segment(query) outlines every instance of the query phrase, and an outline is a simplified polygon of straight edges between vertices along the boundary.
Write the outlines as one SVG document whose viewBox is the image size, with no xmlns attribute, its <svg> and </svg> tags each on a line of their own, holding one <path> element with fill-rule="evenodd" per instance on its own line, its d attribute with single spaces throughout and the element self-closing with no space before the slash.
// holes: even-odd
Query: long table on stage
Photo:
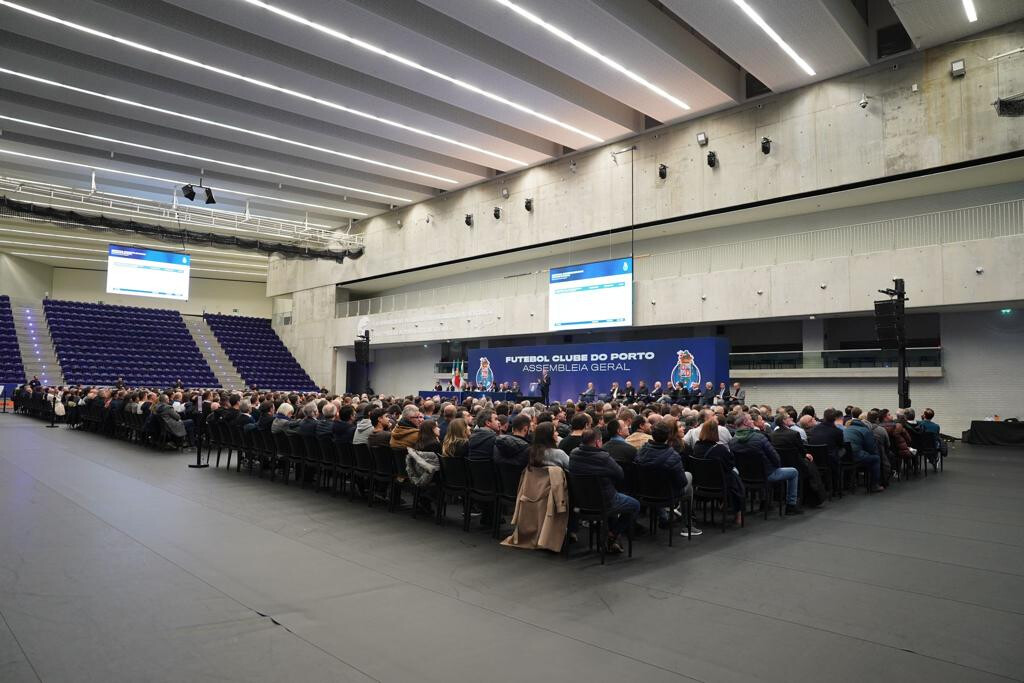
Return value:
<svg viewBox="0 0 1024 683">
<path fill-rule="evenodd" d="M 1009 446 L 1024 446 L 1024 423 L 1020 422 L 992 421 L 972 421 L 970 429 L 964 432 L 962 436 L 965 443 L 984 445 Z"/>
<path fill-rule="evenodd" d="M 436 396 L 442 399 L 452 400 L 460 402 L 466 398 L 486 398 L 493 401 L 496 401 L 539 400 L 539 397 L 532 397 L 522 396 L 513 392 L 491 391 L 467 391 L 463 392 L 455 391 L 419 391 L 418 394 L 420 398 L 432 398 Z"/>
</svg>

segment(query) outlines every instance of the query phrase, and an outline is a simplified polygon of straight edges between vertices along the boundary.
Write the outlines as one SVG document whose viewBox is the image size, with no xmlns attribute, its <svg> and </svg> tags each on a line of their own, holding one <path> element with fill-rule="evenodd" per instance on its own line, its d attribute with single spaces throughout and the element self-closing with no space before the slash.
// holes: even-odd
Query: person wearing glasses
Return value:
<svg viewBox="0 0 1024 683">
<path fill-rule="evenodd" d="M 413 404 L 409 404 L 402 411 L 401 417 L 391 432 L 390 446 L 394 448 L 400 448 L 413 447 L 418 439 L 420 426 L 423 422 L 424 417 L 420 409 Z"/>
</svg>

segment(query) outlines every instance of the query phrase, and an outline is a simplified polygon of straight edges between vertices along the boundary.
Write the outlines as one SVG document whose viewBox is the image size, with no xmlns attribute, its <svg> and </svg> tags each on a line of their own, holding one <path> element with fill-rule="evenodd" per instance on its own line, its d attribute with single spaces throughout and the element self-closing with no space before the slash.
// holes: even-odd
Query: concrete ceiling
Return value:
<svg viewBox="0 0 1024 683">
<path fill-rule="evenodd" d="M 247 216 L 338 226 L 557 156 L 641 131 L 652 124 L 691 117 L 744 101 L 744 69 L 778 92 L 867 66 L 868 28 L 850 0 L 745 0 L 816 71 L 809 76 L 732 0 L 344 0 L 0 0 L 0 175 L 134 197 L 145 202 L 187 205 L 177 188 L 200 179 L 217 193 L 217 208 Z M 978 0 L 979 22 L 967 23 L 960 0 L 892 0 L 921 46 L 966 35 L 1024 14 L 1024 1 Z"/>
</svg>

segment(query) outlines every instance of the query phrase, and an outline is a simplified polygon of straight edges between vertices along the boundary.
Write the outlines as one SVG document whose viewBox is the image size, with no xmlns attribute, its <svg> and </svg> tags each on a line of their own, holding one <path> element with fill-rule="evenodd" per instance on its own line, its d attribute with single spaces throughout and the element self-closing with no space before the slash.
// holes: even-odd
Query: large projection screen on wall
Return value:
<svg viewBox="0 0 1024 683">
<path fill-rule="evenodd" d="M 188 300 L 191 257 L 187 254 L 111 244 L 108 249 L 107 278 L 106 293 L 113 294 L 183 300 Z"/>
<path fill-rule="evenodd" d="M 631 326 L 633 321 L 633 257 L 628 257 L 551 269 L 549 275 L 548 310 L 548 331 Z"/>
</svg>

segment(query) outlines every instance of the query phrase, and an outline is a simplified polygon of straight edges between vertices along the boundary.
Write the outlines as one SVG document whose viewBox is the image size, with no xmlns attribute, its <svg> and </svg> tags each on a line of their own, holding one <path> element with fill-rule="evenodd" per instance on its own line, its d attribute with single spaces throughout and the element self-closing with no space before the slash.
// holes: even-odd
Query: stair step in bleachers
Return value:
<svg viewBox="0 0 1024 683">
<path fill-rule="evenodd" d="M 130 386 L 170 387 L 178 378 L 188 387 L 219 387 L 216 377 L 203 357 L 178 312 L 170 310 L 53 300 L 45 300 L 44 307 L 54 345 L 66 382 L 72 384 L 113 385 L 120 376 Z"/>
<path fill-rule="evenodd" d="M 0 298 L 0 385 L 9 384 L 23 384 L 26 380 L 25 371 L 22 359 L 9 297 L 3 294 Z"/>
<path fill-rule="evenodd" d="M 317 386 L 299 364 L 271 326 L 270 319 L 216 314 L 206 314 L 204 318 L 232 363 L 249 387 L 273 390 L 316 391 Z"/>
</svg>

